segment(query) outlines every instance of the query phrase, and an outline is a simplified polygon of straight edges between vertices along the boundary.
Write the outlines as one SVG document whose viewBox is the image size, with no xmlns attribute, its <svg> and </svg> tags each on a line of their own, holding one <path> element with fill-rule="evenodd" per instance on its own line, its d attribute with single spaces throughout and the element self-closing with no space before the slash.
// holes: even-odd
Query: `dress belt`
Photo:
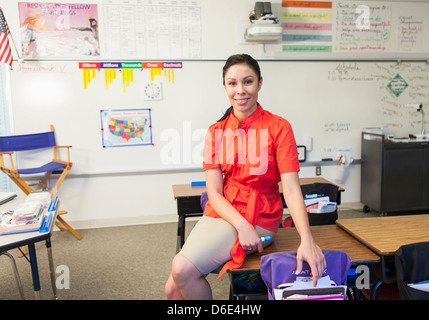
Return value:
<svg viewBox="0 0 429 320">
<path fill-rule="evenodd" d="M 278 183 L 272 184 L 273 183 L 268 184 L 260 183 L 243 184 L 236 181 L 232 179 L 228 179 L 225 181 L 225 185 L 231 185 L 235 187 L 249 192 L 249 196 L 246 209 L 245 218 L 254 228 L 256 225 L 257 219 L 259 212 L 259 199 L 260 194 L 267 194 L 271 193 L 278 192 Z M 239 238 L 238 237 L 232 248 L 230 252 L 231 252 L 232 260 L 228 261 L 223 267 L 219 273 L 217 280 L 229 269 L 235 269 L 241 267 L 244 261 L 245 257 L 245 252 L 239 242 Z"/>
</svg>

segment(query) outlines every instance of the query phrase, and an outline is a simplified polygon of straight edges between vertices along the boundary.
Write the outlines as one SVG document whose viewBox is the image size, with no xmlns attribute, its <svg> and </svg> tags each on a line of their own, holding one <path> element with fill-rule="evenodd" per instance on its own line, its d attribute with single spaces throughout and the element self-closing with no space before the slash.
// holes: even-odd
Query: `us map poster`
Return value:
<svg viewBox="0 0 429 320">
<path fill-rule="evenodd" d="M 101 110 L 101 121 L 102 143 L 104 148 L 109 147 L 134 146 L 145 145 L 152 145 L 151 111 L 151 109 L 112 109 L 110 110 Z"/>
<path fill-rule="evenodd" d="M 98 13 L 96 4 L 60 3 L 19 2 L 18 6 L 19 10 L 19 15 L 21 39 L 22 55 L 23 59 L 40 58 L 68 58 L 99 57 L 100 51 L 98 25 Z"/>
</svg>

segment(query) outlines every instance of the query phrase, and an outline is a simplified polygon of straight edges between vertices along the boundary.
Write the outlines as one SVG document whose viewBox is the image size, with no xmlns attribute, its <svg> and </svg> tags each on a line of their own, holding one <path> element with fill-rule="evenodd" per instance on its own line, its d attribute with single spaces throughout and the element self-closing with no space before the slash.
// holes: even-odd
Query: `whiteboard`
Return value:
<svg viewBox="0 0 429 320">
<path fill-rule="evenodd" d="M 283 28 L 283 35 L 280 43 L 264 45 L 264 56 L 273 58 L 296 59 L 323 59 L 331 60 L 336 59 L 369 60 L 392 59 L 418 59 L 427 60 L 429 56 L 429 38 L 424 36 L 424 31 L 429 22 L 429 3 L 418 2 L 377 1 L 282 1 L 288 5 L 273 4 L 273 10 L 278 17 Z"/>
<path fill-rule="evenodd" d="M 429 60 L 429 38 L 423 34 L 429 23 L 429 1 L 350 1 L 344 0 L 320 1 L 331 5 L 327 8 L 317 8 L 318 1 L 288 1 L 295 4 L 304 3 L 304 7 L 283 7 L 281 1 L 272 1 L 272 9 L 283 29 L 282 40 L 272 44 L 258 44 L 246 42 L 244 38 L 245 29 L 250 25 L 249 14 L 254 8 L 255 0 L 182 0 L 58 0 L 53 3 L 79 3 L 96 4 L 98 8 L 100 52 L 98 56 L 87 56 L 88 60 L 150 60 L 154 59 L 183 60 L 221 60 L 237 52 L 247 52 L 260 59 L 361 60 L 404 60 L 408 59 Z M 19 24 L 18 0 L 11 0 L 4 3 L 3 7 L 11 32 L 20 51 L 21 30 Z M 182 31 L 173 37 L 175 29 Z M 61 57 L 52 57 L 52 60 L 61 60 Z M 152 31 L 142 35 L 150 27 Z M 187 14 L 176 14 L 181 10 Z M 26 0 L 30 2 L 42 2 L 35 0 Z M 192 36 L 192 45 L 188 38 Z M 41 60 L 51 60 L 45 57 Z"/>
<path fill-rule="evenodd" d="M 419 29 L 413 34 L 412 26 L 417 25 L 427 31 L 429 20 L 429 1 L 331 1 L 331 23 L 338 17 L 344 20 L 353 15 L 355 6 L 362 3 L 372 8 L 369 16 L 390 32 L 384 33 L 386 50 L 369 52 L 291 52 L 275 51 L 285 45 L 298 45 L 308 40 L 305 30 L 300 30 L 304 37 L 286 40 L 274 45 L 249 44 L 243 41 L 244 30 L 249 23 L 248 16 L 254 5 L 254 0 L 200 0 L 195 2 L 200 9 L 201 59 L 177 59 L 183 66 L 174 70 L 174 83 L 163 75 L 156 75 L 154 79 L 162 85 L 162 100 L 145 101 L 144 88 L 151 80 L 150 69 L 134 69 L 132 80 L 124 92 L 121 77 L 123 70 L 118 69 L 116 78 L 106 87 L 106 76 L 103 69 L 94 70 L 94 76 L 84 89 L 83 70 L 78 67 L 81 60 L 31 60 L 23 62 L 14 61 L 14 69 L 10 72 L 13 113 L 13 125 L 16 134 L 47 131 L 51 123 L 55 126 L 58 144 L 72 145 L 73 174 L 85 174 L 160 171 L 201 168 L 202 141 L 207 127 L 222 116 L 229 104 L 222 85 L 222 63 L 230 54 L 245 52 L 260 60 L 264 81 L 259 100 L 264 108 L 289 120 L 293 127 L 298 144 L 304 144 L 306 137 L 312 137 L 313 145 L 307 155 L 308 161 L 319 161 L 323 158 L 335 158 L 340 154 L 347 154 L 360 159 L 360 135 L 363 127 L 382 127 L 388 135 L 404 136 L 421 132 L 421 114 L 403 106 L 409 103 L 428 104 L 429 96 L 428 64 L 424 62 L 403 62 L 402 58 L 428 60 L 429 38 Z M 100 110 L 143 109 L 151 108 L 152 145 L 114 148 L 102 148 Z M 98 7 L 101 39 L 106 39 L 105 4 L 122 3 L 133 6 L 150 2 L 170 5 L 175 1 L 99 0 L 65 0 L 60 3 L 96 3 Z M 19 47 L 18 0 L 6 1 L 2 6 L 15 41 Z M 322 12 L 322 9 L 306 8 L 285 9 L 279 1 L 273 2 L 273 12 L 282 19 L 279 23 L 298 23 L 282 12 Z M 340 39 L 332 38 L 332 47 L 340 41 L 342 33 L 356 37 L 358 42 L 364 41 L 359 34 L 340 29 Z M 102 49 L 101 62 L 109 63 L 122 56 L 106 56 Z M 22 164 L 36 161 L 32 155 L 19 157 Z M 145 61 L 146 57 L 138 55 L 124 57 L 128 60 Z M 393 92 L 389 86 L 392 82 L 401 92 Z M 338 10 L 347 10 L 339 15 Z M 291 30 L 285 29 L 287 36 Z"/>
<path fill-rule="evenodd" d="M 71 154 L 73 165 L 73 174 L 86 174 L 155 171 L 201 168 L 203 138 L 208 126 L 220 118 L 229 105 L 222 83 L 222 61 L 183 61 L 183 68 L 175 70 L 175 83 L 169 83 L 167 77 L 161 75 L 154 78 L 162 84 L 162 100 L 146 101 L 142 89 L 150 80 L 149 70 L 134 71 L 134 79 L 124 93 L 121 77 L 115 78 L 106 90 L 104 72 L 98 71 L 85 90 L 82 71 L 75 61 L 34 62 L 16 63 L 11 75 L 14 133 L 19 134 L 47 131 L 52 123 L 56 130 L 57 143 L 61 145 L 72 145 Z M 323 158 L 346 154 L 360 159 L 360 139 L 362 128 L 379 126 L 387 133 L 398 137 L 421 132 L 421 115 L 415 110 L 403 106 L 409 103 L 422 103 L 425 109 L 429 102 L 429 65 L 423 62 L 397 62 L 301 61 L 264 61 L 260 62 L 264 82 L 258 99 L 264 109 L 284 117 L 292 124 L 298 144 L 304 144 L 306 135 L 313 138 L 313 149 L 307 153 L 307 161 L 319 161 Z M 153 145 L 112 148 L 102 148 L 100 110 L 151 108 Z M 388 87 L 393 80 L 397 81 L 397 74 L 403 80 L 398 92 L 394 92 Z M 35 161 L 33 155 L 20 157 L 19 161 L 23 164 Z"/>
</svg>

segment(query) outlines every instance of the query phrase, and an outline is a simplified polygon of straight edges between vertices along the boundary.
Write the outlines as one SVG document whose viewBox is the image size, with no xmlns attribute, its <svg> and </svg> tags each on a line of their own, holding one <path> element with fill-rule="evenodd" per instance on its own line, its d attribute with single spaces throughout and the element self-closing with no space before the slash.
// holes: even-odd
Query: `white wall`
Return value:
<svg viewBox="0 0 429 320">
<path fill-rule="evenodd" d="M 106 91 L 102 72 L 97 72 L 97 76 L 86 90 L 82 86 L 82 74 L 77 61 L 28 61 L 24 63 L 16 62 L 10 78 L 15 134 L 45 131 L 51 123 L 55 125 L 58 144 L 73 145 L 71 152 L 73 167 L 60 189 L 61 207 L 70 212 L 65 218 L 73 227 L 81 228 L 138 223 L 172 221 L 177 219 L 176 203 L 173 197 L 172 185 L 204 179 L 204 173 L 193 169 L 202 167 L 200 162 L 165 164 L 160 157 L 161 152 L 170 141 L 162 141 L 160 136 L 168 130 L 176 130 L 180 135 L 180 151 L 187 142 L 194 148 L 200 141 L 184 141 L 183 125 L 192 124 L 192 132 L 206 128 L 217 119 L 229 105 L 221 84 L 222 61 L 184 61 L 183 69 L 176 71 L 176 84 L 167 84 L 163 78 L 164 99 L 148 103 L 142 99 L 141 90 L 143 84 L 148 81 L 146 72 L 135 72 L 134 81 L 126 93 L 122 93 L 120 81 L 115 82 Z M 428 67 L 425 63 L 367 62 L 315 61 L 260 61 L 265 82 L 259 99 L 264 108 L 285 117 L 292 123 L 298 144 L 304 144 L 304 137 L 308 135 L 313 138 L 313 150 L 307 154 L 309 161 L 318 161 L 326 157 L 336 157 L 341 153 L 360 159 L 360 134 L 363 127 L 382 126 L 388 134 L 405 135 L 418 131 L 418 114 L 401 107 L 404 103 L 427 102 L 429 91 Z M 260 59 L 264 58 L 259 45 L 240 44 L 237 38 L 240 22 L 245 21 L 254 4 L 252 0 L 230 1 L 202 0 L 203 58 L 225 59 L 230 53 L 247 52 Z M 101 145 L 99 109 L 152 108 L 154 146 L 103 149 Z M 346 178 L 340 185 L 346 190 L 342 195 L 343 204 L 360 202 L 360 165 L 350 165 Z M 6 2 L 2 6 L 13 34 L 19 34 L 17 4 L 15 0 Z M 398 72 L 410 83 L 407 89 L 400 97 L 393 97 L 386 85 Z M 334 181 L 337 176 L 338 166 L 322 166 L 322 177 Z M 314 165 L 301 169 L 301 177 L 315 177 Z M 32 156 L 22 156 L 19 160 L 23 164 L 35 161 Z M 65 1 L 63 2 L 96 3 L 101 5 L 102 1 Z M 337 125 L 348 125 L 347 131 L 336 130 Z"/>
</svg>

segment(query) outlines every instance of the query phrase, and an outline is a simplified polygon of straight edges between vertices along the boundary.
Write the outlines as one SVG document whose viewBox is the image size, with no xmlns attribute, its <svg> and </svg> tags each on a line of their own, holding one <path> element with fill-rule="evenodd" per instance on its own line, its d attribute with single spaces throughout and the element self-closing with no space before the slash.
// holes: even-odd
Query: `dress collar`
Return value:
<svg viewBox="0 0 429 320">
<path fill-rule="evenodd" d="M 242 120 L 241 121 L 236 118 L 234 114 L 234 110 L 231 111 L 230 117 L 230 121 L 232 121 L 231 125 L 232 124 L 234 128 L 240 128 L 238 127 L 244 128 L 248 126 L 262 115 L 263 111 L 263 110 L 260 104 L 258 102 L 257 107 L 257 108 L 253 113 Z"/>
</svg>

